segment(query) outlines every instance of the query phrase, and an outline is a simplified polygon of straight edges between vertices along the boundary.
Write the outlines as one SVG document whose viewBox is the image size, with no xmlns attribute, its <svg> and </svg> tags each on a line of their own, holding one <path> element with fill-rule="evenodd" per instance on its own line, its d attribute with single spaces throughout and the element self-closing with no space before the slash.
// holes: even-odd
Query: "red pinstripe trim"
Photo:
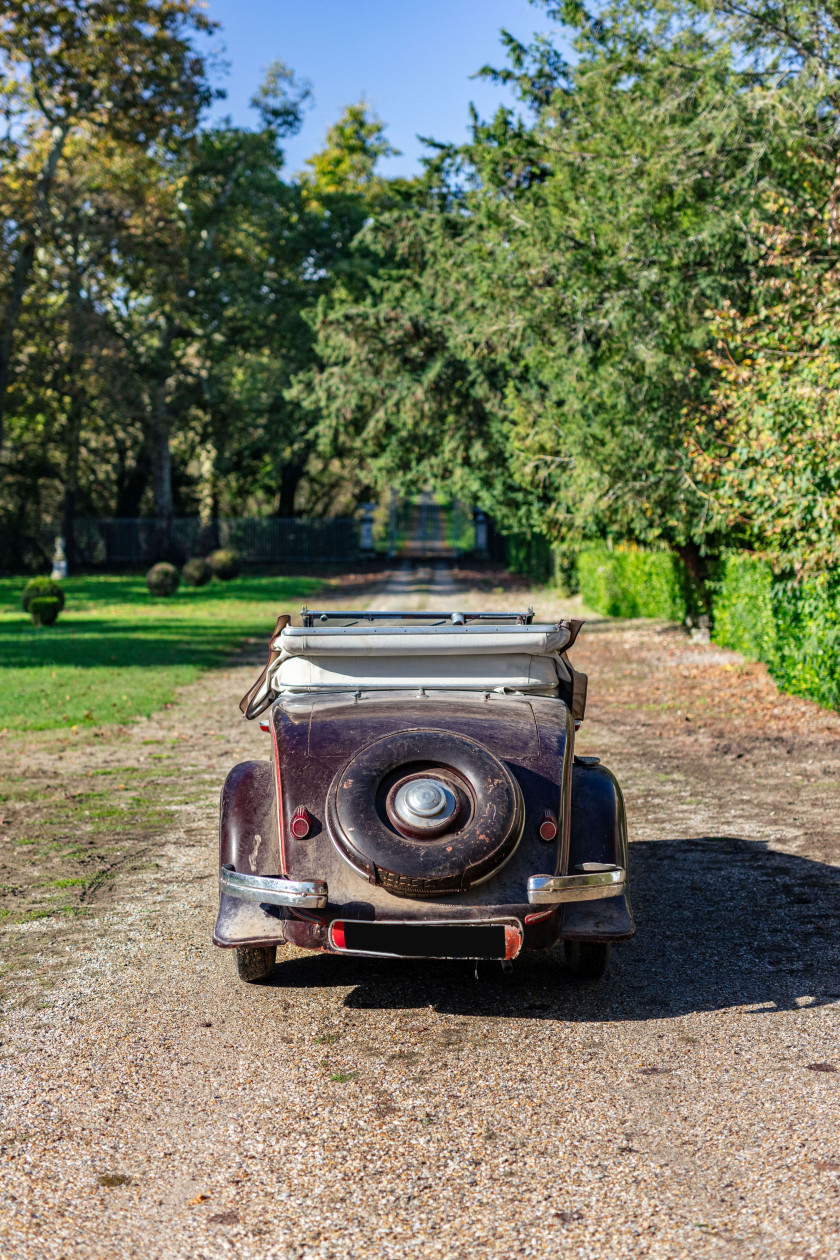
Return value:
<svg viewBox="0 0 840 1260">
<path fill-rule="evenodd" d="M 277 735 L 277 723 L 272 722 L 272 735 L 274 747 L 276 776 L 276 796 L 281 875 L 287 878 L 288 872 L 286 859 L 282 811 L 282 778 L 280 769 L 279 746 Z"/>
</svg>

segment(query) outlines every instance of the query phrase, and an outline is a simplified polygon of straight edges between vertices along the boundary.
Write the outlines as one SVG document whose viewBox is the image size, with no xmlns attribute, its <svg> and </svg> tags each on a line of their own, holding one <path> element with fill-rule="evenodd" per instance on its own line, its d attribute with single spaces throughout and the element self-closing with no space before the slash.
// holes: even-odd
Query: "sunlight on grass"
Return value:
<svg viewBox="0 0 840 1260">
<path fill-rule="evenodd" d="M 243 576 L 229 583 L 215 582 L 203 588 L 183 588 L 168 598 L 151 596 L 141 575 L 125 576 L 96 575 L 69 579 L 63 584 L 68 602 L 58 622 L 52 627 L 35 627 L 19 605 L 25 578 L 0 578 L 0 730 L 35 730 L 96 726 L 146 716 L 173 700 L 177 688 L 193 681 L 201 671 L 219 664 L 244 639 L 254 636 L 267 640 L 279 611 L 296 611 L 298 605 L 323 584 L 320 580 L 299 576 Z"/>
</svg>

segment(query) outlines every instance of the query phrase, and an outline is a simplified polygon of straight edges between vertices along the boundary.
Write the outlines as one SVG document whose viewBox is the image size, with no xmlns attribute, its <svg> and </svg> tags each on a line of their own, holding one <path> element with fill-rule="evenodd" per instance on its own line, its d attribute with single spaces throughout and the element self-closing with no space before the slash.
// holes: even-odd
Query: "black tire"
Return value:
<svg viewBox="0 0 840 1260">
<path fill-rule="evenodd" d="M 577 979 L 584 981 L 595 981 L 603 978 L 609 961 L 611 947 L 609 943 L 601 942 L 566 940 L 564 944 L 565 961 L 568 968 Z"/>
<path fill-rule="evenodd" d="M 236 947 L 236 959 L 239 978 L 247 983 L 258 983 L 267 981 L 272 977 L 276 958 L 276 946 L 258 947 Z"/>
<path fill-rule="evenodd" d="M 412 728 L 383 737 L 364 747 L 337 773 L 328 792 L 327 819 L 329 832 L 340 853 L 354 869 L 399 897 L 423 899 L 465 891 L 500 868 L 515 851 L 523 831 L 524 807 L 518 782 L 503 761 L 474 739 L 445 730 Z M 451 779 L 455 793 L 473 801 L 462 816 L 456 815 L 451 829 L 420 840 L 398 831 L 387 815 L 387 791 L 399 781 L 422 772 Z"/>
</svg>

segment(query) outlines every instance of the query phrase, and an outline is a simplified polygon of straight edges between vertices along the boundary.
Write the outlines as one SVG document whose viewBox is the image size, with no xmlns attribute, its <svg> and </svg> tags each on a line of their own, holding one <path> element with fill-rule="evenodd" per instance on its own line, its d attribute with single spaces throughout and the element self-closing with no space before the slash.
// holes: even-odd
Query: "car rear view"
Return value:
<svg viewBox="0 0 840 1260">
<path fill-rule="evenodd" d="M 270 642 L 269 663 L 241 705 L 248 718 L 259 718 L 271 744 L 270 757 L 234 766 L 222 791 L 220 833 L 220 905 L 214 941 L 236 950 L 241 978 L 260 981 L 272 975 L 279 945 L 375 957 L 494 959 L 509 967 L 525 949 L 544 949 L 563 939 L 568 962 L 584 977 L 602 973 L 612 942 L 632 935 L 633 924 L 627 891 L 627 842 L 621 793 L 612 775 L 594 758 L 574 757 L 575 730 L 583 718 L 586 682 L 567 657 L 581 623 L 534 623 L 532 613 L 316 613 L 305 609 L 300 627 L 281 617 Z"/>
</svg>

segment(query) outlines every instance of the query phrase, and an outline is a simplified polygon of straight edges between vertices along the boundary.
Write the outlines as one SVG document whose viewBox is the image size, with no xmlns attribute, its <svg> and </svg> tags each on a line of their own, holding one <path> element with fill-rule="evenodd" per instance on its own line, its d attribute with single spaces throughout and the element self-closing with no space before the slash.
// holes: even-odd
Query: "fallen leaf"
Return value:
<svg viewBox="0 0 840 1260">
<path fill-rule="evenodd" d="M 838 1069 L 835 1065 L 825 1062 L 819 1062 L 806 1065 L 806 1069 L 812 1071 L 833 1073 L 838 1071 Z"/>
</svg>

